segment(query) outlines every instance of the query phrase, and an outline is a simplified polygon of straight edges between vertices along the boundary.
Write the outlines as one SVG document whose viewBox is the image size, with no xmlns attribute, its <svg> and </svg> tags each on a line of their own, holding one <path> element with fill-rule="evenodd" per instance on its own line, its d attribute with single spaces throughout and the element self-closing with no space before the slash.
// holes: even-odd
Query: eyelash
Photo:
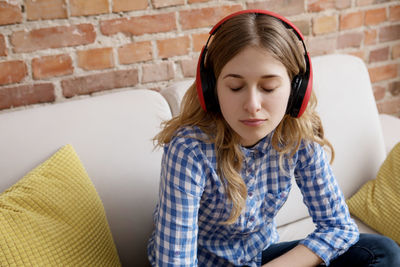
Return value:
<svg viewBox="0 0 400 267">
<path fill-rule="evenodd" d="M 268 89 L 262 88 L 265 92 L 270 93 L 271 93 L 276 89 Z M 244 87 L 238 87 L 236 88 L 230 88 L 231 90 L 235 92 L 236 91 L 238 91 Z"/>
</svg>

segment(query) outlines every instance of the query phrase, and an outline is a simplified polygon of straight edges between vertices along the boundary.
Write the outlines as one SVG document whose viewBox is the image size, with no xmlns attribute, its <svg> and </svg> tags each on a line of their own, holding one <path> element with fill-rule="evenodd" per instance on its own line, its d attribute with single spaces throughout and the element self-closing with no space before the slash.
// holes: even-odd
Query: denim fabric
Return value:
<svg viewBox="0 0 400 267">
<path fill-rule="evenodd" d="M 400 267 L 400 249 L 399 245 L 389 238 L 381 235 L 373 234 L 366 234 L 362 233 L 360 236 L 359 241 L 352 246 L 344 253 L 338 257 L 332 260 L 329 266 L 334 267 L 396 267 Z M 262 263 L 264 264 L 278 257 L 298 245 L 301 240 L 296 240 L 298 241 L 283 242 L 272 245 L 262 252 Z"/>
</svg>

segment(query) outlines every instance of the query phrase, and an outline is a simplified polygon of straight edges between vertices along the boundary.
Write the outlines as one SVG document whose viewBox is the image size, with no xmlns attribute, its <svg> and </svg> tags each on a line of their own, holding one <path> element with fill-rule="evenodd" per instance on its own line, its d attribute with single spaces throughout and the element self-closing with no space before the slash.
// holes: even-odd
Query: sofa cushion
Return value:
<svg viewBox="0 0 400 267">
<path fill-rule="evenodd" d="M 400 143 L 398 143 L 389 154 L 381 167 L 376 178 L 365 183 L 358 192 L 347 201 L 351 213 L 359 218 L 368 225 L 382 234 L 390 237 L 400 244 L 400 205 L 399 207 L 400 199 Z"/>
<path fill-rule="evenodd" d="M 21 180 L 0 195 L 0 262 L 9 266 L 76 266 L 81 265 L 106 266 L 120 266 L 119 259 L 107 221 L 102 203 L 92 183 L 72 146 L 68 145 L 61 149 L 49 159 L 29 173 Z"/>
</svg>

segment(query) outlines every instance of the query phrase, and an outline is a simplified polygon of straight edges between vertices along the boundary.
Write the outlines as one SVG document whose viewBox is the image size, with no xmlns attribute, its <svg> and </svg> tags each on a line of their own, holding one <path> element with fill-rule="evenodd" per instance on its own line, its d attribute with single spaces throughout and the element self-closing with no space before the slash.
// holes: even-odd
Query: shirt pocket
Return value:
<svg viewBox="0 0 400 267">
<path fill-rule="evenodd" d="M 261 207 L 262 215 L 264 221 L 272 221 L 278 212 L 287 200 L 290 190 L 290 188 L 281 191 L 275 192 L 266 192 L 264 200 Z"/>
</svg>

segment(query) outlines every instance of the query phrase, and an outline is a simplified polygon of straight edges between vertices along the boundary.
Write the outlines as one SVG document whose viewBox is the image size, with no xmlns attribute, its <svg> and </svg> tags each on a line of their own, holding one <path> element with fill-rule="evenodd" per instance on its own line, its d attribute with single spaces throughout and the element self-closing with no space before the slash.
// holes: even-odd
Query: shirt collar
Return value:
<svg viewBox="0 0 400 267">
<path fill-rule="evenodd" d="M 248 147 L 240 146 L 241 149 L 245 156 L 253 155 L 256 154 L 262 156 L 267 153 L 267 152 L 272 144 L 271 144 L 274 131 L 273 131 L 267 135 L 254 145 L 250 147 Z"/>
</svg>

